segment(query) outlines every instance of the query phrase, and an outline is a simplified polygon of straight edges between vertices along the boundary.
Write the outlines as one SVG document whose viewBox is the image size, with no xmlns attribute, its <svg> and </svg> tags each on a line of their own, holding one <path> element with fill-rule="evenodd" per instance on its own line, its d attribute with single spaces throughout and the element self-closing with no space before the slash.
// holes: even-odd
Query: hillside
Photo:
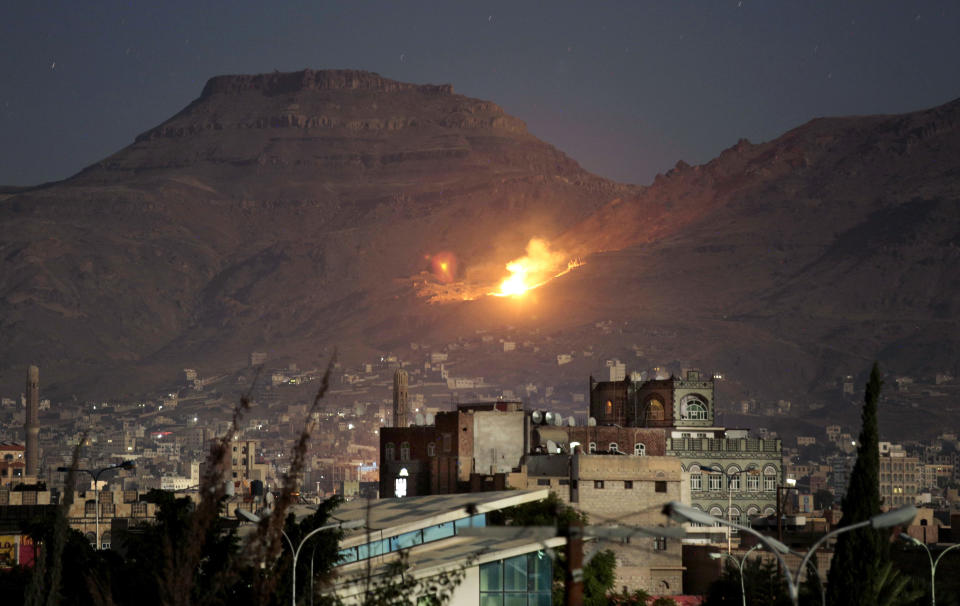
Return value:
<svg viewBox="0 0 960 606">
<path fill-rule="evenodd" d="M 589 174 L 493 103 L 456 95 L 449 85 L 408 85 L 362 71 L 310 71 L 212 78 L 194 103 L 118 152 L 63 182 L 1 193 L 0 384 L 7 394 L 19 388 L 26 363 L 40 362 L 58 394 L 107 395 L 157 388 L 186 366 L 216 371 L 239 367 L 253 348 L 314 359 L 338 346 L 346 362 L 377 351 L 398 351 L 413 340 L 441 344 L 466 334 L 507 325 L 538 330 L 552 339 L 551 351 L 578 348 L 577 338 L 604 343 L 604 353 L 641 365 L 692 365 L 724 372 L 728 397 L 815 399 L 836 377 L 865 371 L 876 357 L 894 373 L 919 374 L 957 370 L 960 350 L 960 102 L 905 115 L 817 119 L 764 144 L 738 143 L 704 166 L 679 165 L 647 187 L 618 184 Z M 504 277 L 504 263 L 521 256 L 531 237 L 546 238 L 557 253 L 586 264 L 533 292 L 526 303 L 475 294 Z M 474 363 L 479 374 L 517 382 L 536 375 L 545 381 L 584 382 L 596 359 L 560 369 L 521 356 L 507 366 L 481 356 Z M 453 273 L 442 277 L 430 268 L 441 253 L 455 260 Z M 604 320 L 624 326 L 608 337 L 590 330 Z M 429 303 L 424 290 L 446 293 L 443 303 Z"/>
</svg>

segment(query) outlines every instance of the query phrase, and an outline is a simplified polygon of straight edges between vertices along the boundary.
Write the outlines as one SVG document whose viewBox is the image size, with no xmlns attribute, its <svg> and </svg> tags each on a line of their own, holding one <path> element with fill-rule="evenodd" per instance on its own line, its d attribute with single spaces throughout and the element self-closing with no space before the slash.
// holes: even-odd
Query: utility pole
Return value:
<svg viewBox="0 0 960 606">
<path fill-rule="evenodd" d="M 580 606 L 583 602 L 583 527 L 581 522 L 578 520 L 566 525 L 563 531 L 567 539 L 567 552 L 565 582 L 565 606 Z"/>
</svg>

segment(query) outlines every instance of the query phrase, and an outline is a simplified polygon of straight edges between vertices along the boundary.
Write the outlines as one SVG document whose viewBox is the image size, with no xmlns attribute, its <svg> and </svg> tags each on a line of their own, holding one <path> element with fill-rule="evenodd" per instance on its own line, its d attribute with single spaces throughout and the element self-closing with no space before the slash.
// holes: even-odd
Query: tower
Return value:
<svg viewBox="0 0 960 606">
<path fill-rule="evenodd" d="M 397 369 L 394 374 L 393 389 L 393 427 L 406 427 L 408 414 L 408 373 L 402 369 Z"/>
<path fill-rule="evenodd" d="M 38 414 L 39 402 L 39 368 L 31 364 L 28 369 L 26 385 L 26 416 L 25 423 L 26 477 L 36 477 L 39 465 L 39 442 L 38 438 L 39 430 Z"/>
</svg>

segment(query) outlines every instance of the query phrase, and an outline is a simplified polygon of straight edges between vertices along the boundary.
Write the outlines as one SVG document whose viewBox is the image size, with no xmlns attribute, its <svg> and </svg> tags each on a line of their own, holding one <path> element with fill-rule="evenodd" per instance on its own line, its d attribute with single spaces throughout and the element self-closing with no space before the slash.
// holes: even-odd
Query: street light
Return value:
<svg viewBox="0 0 960 606">
<path fill-rule="evenodd" d="M 727 508 L 726 515 L 728 519 L 731 517 L 732 501 L 732 486 L 730 480 L 733 474 L 727 475 L 720 466 L 715 465 L 708 468 L 707 469 L 727 476 L 728 507 Z M 727 540 L 727 548 L 728 546 L 727 554 L 730 554 L 732 550 L 731 545 L 731 527 L 727 526 L 726 536 Z"/>
<path fill-rule="evenodd" d="M 100 535 L 100 519 L 99 496 L 99 485 L 98 478 L 103 472 L 119 468 L 129 470 L 135 468 L 135 462 L 126 460 L 97 470 L 81 469 L 77 469 L 61 466 L 57 468 L 57 472 L 63 472 L 68 473 L 72 471 L 84 472 L 90 475 L 94 480 L 95 494 L 95 501 L 96 539 L 95 550 L 101 550 Z"/>
<path fill-rule="evenodd" d="M 743 526 L 720 518 L 716 518 L 704 512 L 672 500 L 664 506 L 663 513 L 677 522 L 691 522 L 703 524 L 713 524 L 719 522 L 753 535 L 766 545 L 776 556 L 786 577 L 791 600 L 794 606 L 798 606 L 799 592 L 793 576 L 783 561 L 782 555 L 790 552 L 789 548 L 778 540 L 764 535 L 749 527 Z M 916 516 L 917 508 L 911 504 L 904 507 L 874 516 L 867 520 L 836 529 L 819 539 L 806 553 L 797 570 L 796 578 L 799 579 L 801 573 L 818 547 L 830 538 L 845 532 L 869 526 L 875 529 L 886 528 L 906 524 Z"/>
<path fill-rule="evenodd" d="M 739 559 L 731 554 L 729 553 L 711 553 L 709 554 L 712 559 L 730 558 L 737 566 L 739 574 L 741 587 L 741 593 L 743 606 L 746 606 L 745 587 L 743 572 L 743 566 L 749 554 L 753 551 L 764 546 L 761 542 L 752 547 Z"/>
<path fill-rule="evenodd" d="M 286 533 L 281 528 L 281 532 L 291 550 L 293 559 L 292 570 L 292 591 L 291 602 L 292 606 L 296 606 L 296 569 L 298 557 L 301 549 L 308 539 L 322 531 L 338 528 L 343 529 L 352 529 L 361 527 L 365 524 L 364 520 L 351 520 L 322 526 L 311 531 L 301 540 L 298 547 L 294 548 L 292 541 Z M 262 518 L 254 513 L 238 508 L 235 513 L 247 520 L 256 523 L 260 523 Z M 312 580 L 312 570 L 311 572 L 311 582 Z"/>
<path fill-rule="evenodd" d="M 900 533 L 900 538 L 909 542 L 915 545 L 923 547 L 927 554 L 931 565 L 931 605 L 936 606 L 935 593 L 935 578 L 936 568 L 941 558 L 948 552 L 955 548 L 960 547 L 960 544 L 955 544 L 948 547 L 938 555 L 936 559 L 933 558 L 930 550 L 925 543 L 906 533 Z"/>
</svg>

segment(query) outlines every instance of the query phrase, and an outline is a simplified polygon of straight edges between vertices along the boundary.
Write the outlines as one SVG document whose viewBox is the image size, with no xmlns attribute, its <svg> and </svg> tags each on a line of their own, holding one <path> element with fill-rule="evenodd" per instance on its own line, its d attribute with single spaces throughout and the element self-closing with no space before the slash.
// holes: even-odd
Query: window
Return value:
<svg viewBox="0 0 960 606">
<path fill-rule="evenodd" d="M 645 444 L 641 443 L 636 443 L 635 445 L 634 452 L 635 456 L 645 456 Z"/>
<path fill-rule="evenodd" d="M 387 461 L 391 461 L 395 460 L 395 447 L 393 443 L 387 443 L 384 448 L 385 458 Z"/>
<path fill-rule="evenodd" d="M 647 412 L 648 420 L 664 420 L 664 407 L 662 402 L 659 398 L 651 397 L 647 403 Z"/>
<path fill-rule="evenodd" d="M 608 416 L 612 416 L 613 412 L 613 405 L 611 400 L 607 400 L 605 404 L 605 409 L 607 417 Z"/>
<path fill-rule="evenodd" d="M 732 472 L 728 477 L 728 486 L 729 490 L 734 491 L 740 491 L 740 477 L 739 472 Z"/>
<path fill-rule="evenodd" d="M 84 516 L 96 516 L 97 510 L 97 505 L 95 500 L 86 500 L 84 507 Z"/>
<path fill-rule="evenodd" d="M 429 442 L 427 445 L 427 456 L 432 457 L 436 456 L 436 444 L 433 442 Z"/>
<path fill-rule="evenodd" d="M 751 473 L 747 475 L 747 490 L 753 492 L 759 491 L 759 475 Z"/>
<path fill-rule="evenodd" d="M 660 493 L 667 493 L 667 481 L 655 481 L 655 492 Z"/>
<path fill-rule="evenodd" d="M 633 481 L 631 481 L 627 480 L 629 481 L 624 481 L 624 489 L 631 490 L 629 489 L 633 489 Z"/>
<path fill-rule="evenodd" d="M 498 561 L 480 565 L 480 596 L 479 605 L 484 606 L 533 606 L 550 606 L 553 573 L 551 560 L 542 550 Z"/>
<path fill-rule="evenodd" d="M 702 478 L 701 474 L 697 473 L 695 474 L 691 474 L 690 479 L 690 489 L 693 491 L 698 491 L 702 490 Z"/>
<path fill-rule="evenodd" d="M 537 480 L 537 484 L 540 486 L 550 486 L 551 483 L 549 478 L 541 478 Z"/>
<path fill-rule="evenodd" d="M 717 473 L 713 473 L 708 475 L 708 490 L 720 490 L 722 487 L 722 476 Z"/>
<path fill-rule="evenodd" d="M 402 442 L 400 446 L 400 461 L 410 461 L 410 446 L 409 442 Z"/>
<path fill-rule="evenodd" d="M 617 453 L 618 451 L 618 444 L 615 442 L 611 442 L 608 447 L 608 451 L 612 453 Z"/>
<path fill-rule="evenodd" d="M 764 476 L 764 491 L 775 491 L 775 476 Z"/>
<path fill-rule="evenodd" d="M 602 480 L 595 480 L 594 483 L 594 488 L 597 489 L 603 489 L 604 487 L 604 481 Z"/>
<path fill-rule="evenodd" d="M 148 504 L 145 502 L 138 502 L 131 505 L 131 511 L 133 516 L 138 516 L 143 517 L 147 516 L 148 510 Z"/>
<path fill-rule="evenodd" d="M 707 420 L 707 411 L 705 406 L 700 401 L 691 401 L 687 403 L 686 412 L 686 418 L 692 420 Z"/>
<path fill-rule="evenodd" d="M 595 453 L 597 449 L 597 446 L 595 442 L 590 442 L 588 448 L 589 452 L 591 453 Z"/>
<path fill-rule="evenodd" d="M 654 542 L 653 551 L 665 551 L 667 548 L 667 541 L 666 537 L 655 537 Z"/>
<path fill-rule="evenodd" d="M 443 435 L 443 452 L 451 452 L 451 436 L 448 432 Z"/>
</svg>

